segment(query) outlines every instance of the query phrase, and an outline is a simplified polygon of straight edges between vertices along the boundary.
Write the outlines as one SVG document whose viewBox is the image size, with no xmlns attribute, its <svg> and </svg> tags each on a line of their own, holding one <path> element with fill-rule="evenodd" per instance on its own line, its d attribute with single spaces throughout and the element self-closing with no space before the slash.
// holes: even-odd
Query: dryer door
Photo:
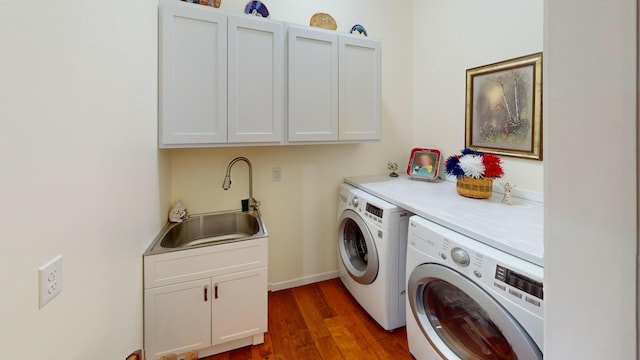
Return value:
<svg viewBox="0 0 640 360">
<path fill-rule="evenodd" d="M 347 271 L 352 278 L 359 283 L 364 284 L 370 284 L 376 279 L 379 266 L 378 255 L 374 240 L 363 219 L 354 210 L 345 210 L 342 214 L 339 220 L 338 243 L 338 250 L 339 256 Z"/>
<path fill-rule="evenodd" d="M 418 325 L 435 350 L 446 359 L 484 360 L 521 359 L 542 359 L 543 355 L 531 338 L 515 319 L 489 294 L 460 273 L 443 265 L 426 263 L 414 268 L 408 280 L 407 292 L 412 313 Z"/>
</svg>

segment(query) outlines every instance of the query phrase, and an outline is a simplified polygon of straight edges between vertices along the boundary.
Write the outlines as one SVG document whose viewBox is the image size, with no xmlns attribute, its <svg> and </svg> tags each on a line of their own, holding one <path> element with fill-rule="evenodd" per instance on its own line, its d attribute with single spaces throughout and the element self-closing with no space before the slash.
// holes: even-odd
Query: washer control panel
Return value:
<svg viewBox="0 0 640 360">
<path fill-rule="evenodd" d="M 456 271 L 478 284 L 495 296 L 499 296 L 532 312 L 542 317 L 543 313 L 543 269 L 536 265 L 501 251 L 430 221 L 415 216 L 410 219 L 408 245 L 413 248 L 427 255 L 431 262 L 440 264 Z"/>
<path fill-rule="evenodd" d="M 369 213 L 378 218 L 382 218 L 383 216 L 384 210 L 376 206 L 371 204 L 372 203 L 367 203 L 365 209 L 367 213 Z"/>
<path fill-rule="evenodd" d="M 496 265 L 495 279 L 511 286 L 518 290 L 541 300 L 543 299 L 543 283 L 530 278 L 515 271 L 509 269 L 500 265 Z M 516 291 L 513 295 L 521 297 Z"/>
</svg>

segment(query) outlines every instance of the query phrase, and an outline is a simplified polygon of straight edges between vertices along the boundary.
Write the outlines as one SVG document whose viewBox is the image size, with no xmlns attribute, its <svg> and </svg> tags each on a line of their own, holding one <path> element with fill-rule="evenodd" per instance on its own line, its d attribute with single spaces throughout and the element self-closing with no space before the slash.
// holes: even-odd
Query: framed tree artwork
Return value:
<svg viewBox="0 0 640 360">
<path fill-rule="evenodd" d="M 465 146 L 479 151 L 537 160 L 542 160 L 542 52 L 466 70 L 466 119 Z"/>
</svg>

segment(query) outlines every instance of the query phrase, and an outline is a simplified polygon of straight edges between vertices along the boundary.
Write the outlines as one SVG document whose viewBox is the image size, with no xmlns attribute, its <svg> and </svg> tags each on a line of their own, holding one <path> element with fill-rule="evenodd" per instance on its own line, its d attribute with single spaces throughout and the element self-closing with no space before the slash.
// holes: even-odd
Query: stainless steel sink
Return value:
<svg viewBox="0 0 640 360">
<path fill-rule="evenodd" d="M 145 253 L 147 255 L 190 248 L 258 238 L 268 236 L 261 215 L 257 212 L 228 211 L 223 212 L 193 215 L 183 222 L 177 223 L 170 223 L 165 226 Z"/>
</svg>

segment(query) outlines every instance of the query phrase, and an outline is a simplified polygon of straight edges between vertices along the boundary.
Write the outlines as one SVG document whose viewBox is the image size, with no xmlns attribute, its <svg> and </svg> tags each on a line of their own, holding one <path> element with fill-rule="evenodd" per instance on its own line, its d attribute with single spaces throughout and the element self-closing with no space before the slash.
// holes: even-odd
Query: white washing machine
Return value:
<svg viewBox="0 0 640 360">
<path fill-rule="evenodd" d="M 419 360 L 473 360 L 506 359 L 535 360 L 543 358 L 543 268 L 462 235 L 416 215 L 410 218 L 409 228 L 406 271 L 407 281 L 407 333 L 410 352 Z"/>
<path fill-rule="evenodd" d="M 408 220 L 412 214 L 394 205 L 346 184 L 342 184 L 339 191 L 338 222 L 338 261 L 340 278 L 347 289 L 363 308 L 386 330 L 391 330 L 405 325 L 406 308 L 405 289 L 405 280 L 406 248 Z"/>
</svg>

